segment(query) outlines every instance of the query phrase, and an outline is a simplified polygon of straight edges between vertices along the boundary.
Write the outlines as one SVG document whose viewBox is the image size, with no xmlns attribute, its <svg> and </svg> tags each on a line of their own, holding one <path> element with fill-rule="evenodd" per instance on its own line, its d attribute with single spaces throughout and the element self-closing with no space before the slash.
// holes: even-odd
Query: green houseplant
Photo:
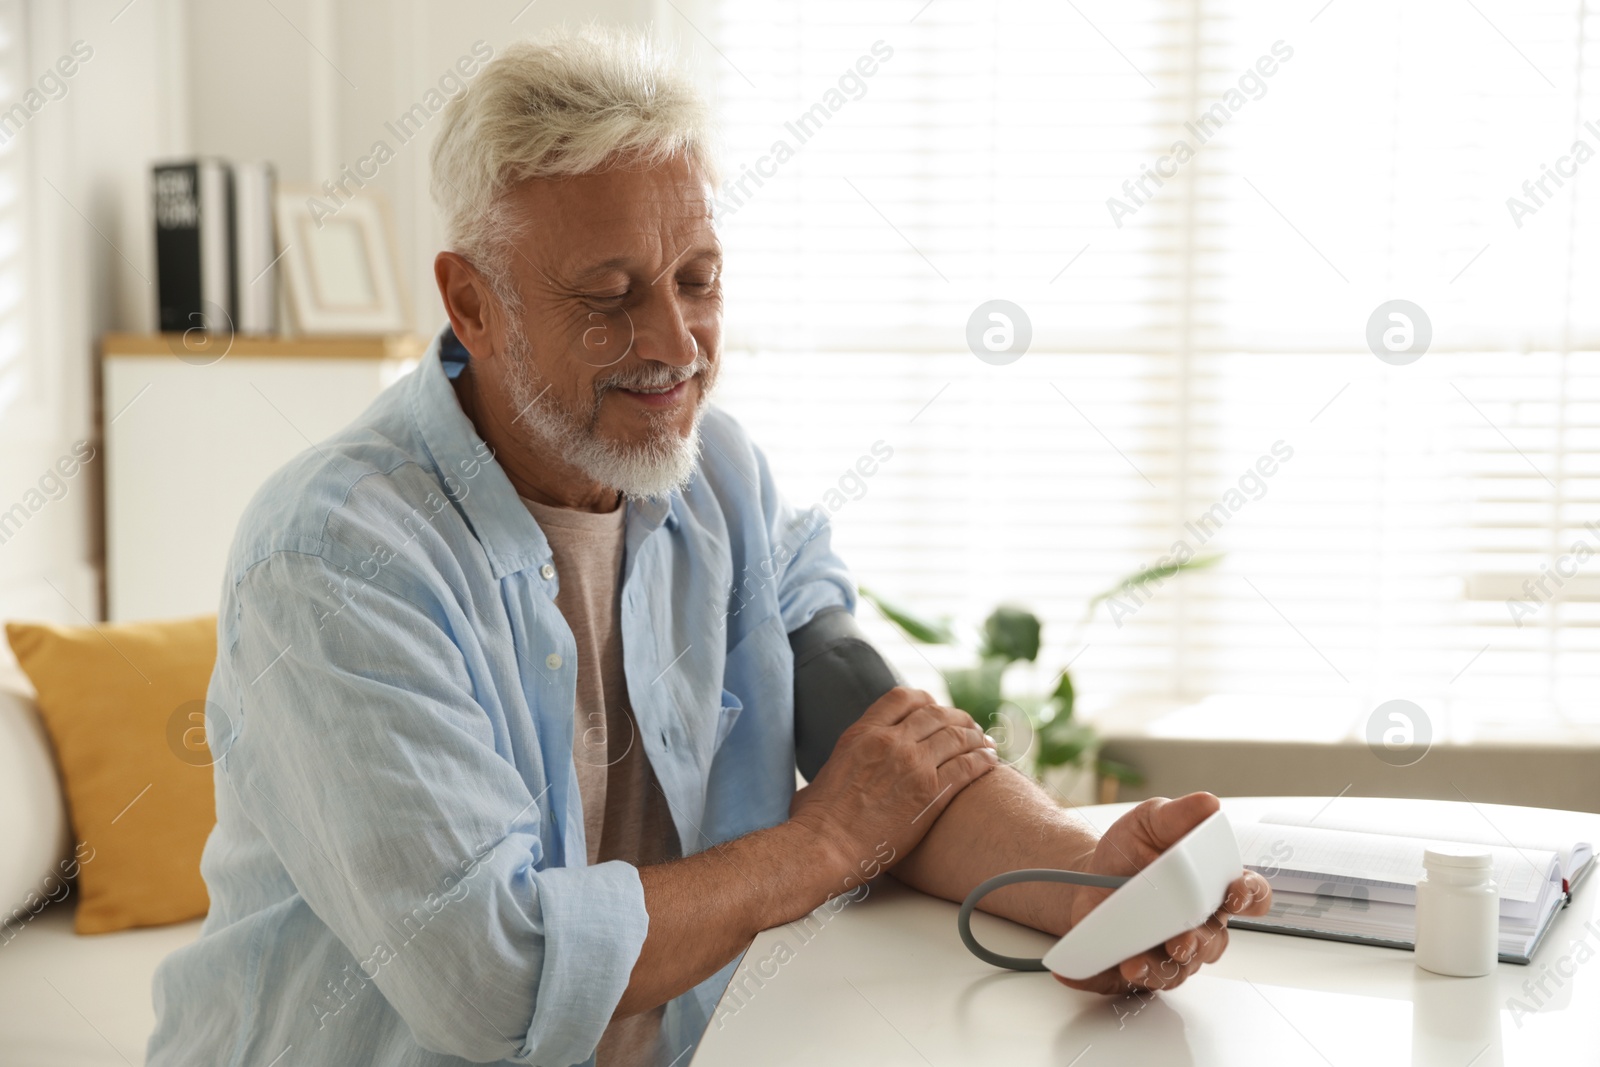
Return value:
<svg viewBox="0 0 1600 1067">
<path fill-rule="evenodd" d="M 1135 767 L 1101 756 L 1096 729 L 1075 717 L 1076 692 L 1069 668 L 1062 668 L 1048 694 L 1007 697 L 1004 682 L 1007 671 L 1015 662 L 1036 662 L 1041 648 L 1042 622 L 1028 609 L 1012 605 L 999 605 L 986 617 L 975 639 L 962 640 L 949 619 L 927 620 L 865 587 L 860 592 L 914 643 L 966 647 L 975 659 L 971 664 L 941 671 L 951 705 L 967 712 L 987 732 L 995 735 L 1005 748 L 1011 729 L 1004 716 L 1008 704 L 1021 715 L 1034 775 L 1042 780 L 1046 772 L 1062 766 L 1092 771 L 1099 780 L 1136 785 L 1144 780 Z M 1219 553 L 1155 566 L 1128 575 L 1090 600 L 1080 623 L 1088 621 L 1102 604 L 1111 602 L 1114 610 L 1125 597 L 1139 603 L 1152 587 L 1183 572 L 1212 566 L 1222 558 Z"/>
</svg>

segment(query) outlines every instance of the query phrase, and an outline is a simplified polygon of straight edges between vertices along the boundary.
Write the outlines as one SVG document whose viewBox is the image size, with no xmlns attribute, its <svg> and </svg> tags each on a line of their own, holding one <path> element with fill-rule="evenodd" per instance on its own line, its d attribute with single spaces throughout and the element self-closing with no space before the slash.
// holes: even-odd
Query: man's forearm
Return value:
<svg viewBox="0 0 1600 1067">
<path fill-rule="evenodd" d="M 901 855 L 913 854 L 949 809 L 973 784 L 998 770 L 992 745 L 966 713 L 936 705 L 926 692 L 897 687 L 873 703 L 836 741 L 831 756 L 812 780 L 791 799 L 789 820 L 674 862 L 639 869 L 650 926 L 615 1016 L 639 1013 L 681 994 L 725 965 L 761 931 L 798 919 L 833 896 L 852 890 Z"/>
<path fill-rule="evenodd" d="M 618 1018 L 642 1012 L 674 998 L 713 974 L 742 951 L 759 932 L 802 917 L 828 899 L 852 888 L 859 881 L 835 849 L 804 823 L 793 820 L 755 832 L 676 861 L 639 868 L 650 923 L 647 936 L 615 1014 Z"/>
<path fill-rule="evenodd" d="M 890 871 L 897 879 L 923 892 L 960 903 L 977 884 L 997 874 L 1019 868 L 1044 867 L 1082 870 L 1098 839 L 1086 822 L 1057 804 L 1042 788 L 1015 768 L 1003 765 L 967 786 L 951 803 L 915 849 Z M 1064 934 L 1068 926 L 1072 886 L 1037 883 L 1003 888 L 984 898 L 981 909 L 1053 934 Z"/>
</svg>

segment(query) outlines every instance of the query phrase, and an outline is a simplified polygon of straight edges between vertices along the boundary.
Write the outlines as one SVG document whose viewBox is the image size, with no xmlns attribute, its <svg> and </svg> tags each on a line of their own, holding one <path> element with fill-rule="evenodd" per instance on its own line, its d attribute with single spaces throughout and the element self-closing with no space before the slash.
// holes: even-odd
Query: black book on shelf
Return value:
<svg viewBox="0 0 1600 1067">
<path fill-rule="evenodd" d="M 159 329 L 164 332 L 181 332 L 199 327 L 210 333 L 232 333 L 238 304 L 234 251 L 234 194 L 231 167 L 223 160 L 201 159 L 154 165 L 152 179 L 158 282 Z"/>
</svg>

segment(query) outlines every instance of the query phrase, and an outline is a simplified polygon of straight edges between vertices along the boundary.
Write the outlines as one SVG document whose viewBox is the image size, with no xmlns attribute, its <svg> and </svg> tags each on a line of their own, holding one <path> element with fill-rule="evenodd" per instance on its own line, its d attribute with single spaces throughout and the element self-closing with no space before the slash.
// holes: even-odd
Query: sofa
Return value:
<svg viewBox="0 0 1600 1067">
<path fill-rule="evenodd" d="M 53 759 L 27 680 L 12 666 L 0 668 L 0 894 L 0 1063 L 57 1067 L 143 1064 L 146 1041 L 155 1023 L 150 987 L 154 970 L 165 956 L 198 937 L 201 921 L 83 936 L 73 931 L 75 884 L 61 873 L 69 872 L 72 853 L 66 807 Z"/>
</svg>

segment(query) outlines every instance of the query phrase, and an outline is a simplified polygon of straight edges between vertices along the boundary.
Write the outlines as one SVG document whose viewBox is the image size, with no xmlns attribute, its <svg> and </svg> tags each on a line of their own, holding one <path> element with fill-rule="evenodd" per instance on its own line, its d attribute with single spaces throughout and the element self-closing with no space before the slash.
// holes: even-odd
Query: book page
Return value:
<svg viewBox="0 0 1600 1067">
<path fill-rule="evenodd" d="M 1451 844 L 1438 840 L 1263 822 L 1234 824 L 1244 865 L 1272 877 L 1278 872 L 1306 874 L 1314 878 L 1361 884 L 1412 887 L 1424 875 L 1423 854 L 1426 848 Z M 1551 851 L 1483 845 L 1493 858 L 1493 876 L 1502 899 L 1535 904 L 1545 893 L 1557 869 L 1557 857 Z"/>
<path fill-rule="evenodd" d="M 1341 797 L 1333 800 L 1309 799 L 1301 807 L 1278 809 L 1263 816 L 1259 822 L 1349 831 L 1393 837 L 1407 837 L 1528 850 L 1530 863 L 1541 863 L 1535 853 L 1549 852 L 1557 854 L 1561 876 L 1570 877 L 1593 853 L 1584 817 L 1561 811 L 1480 805 L 1461 802 L 1355 797 Z"/>
</svg>

